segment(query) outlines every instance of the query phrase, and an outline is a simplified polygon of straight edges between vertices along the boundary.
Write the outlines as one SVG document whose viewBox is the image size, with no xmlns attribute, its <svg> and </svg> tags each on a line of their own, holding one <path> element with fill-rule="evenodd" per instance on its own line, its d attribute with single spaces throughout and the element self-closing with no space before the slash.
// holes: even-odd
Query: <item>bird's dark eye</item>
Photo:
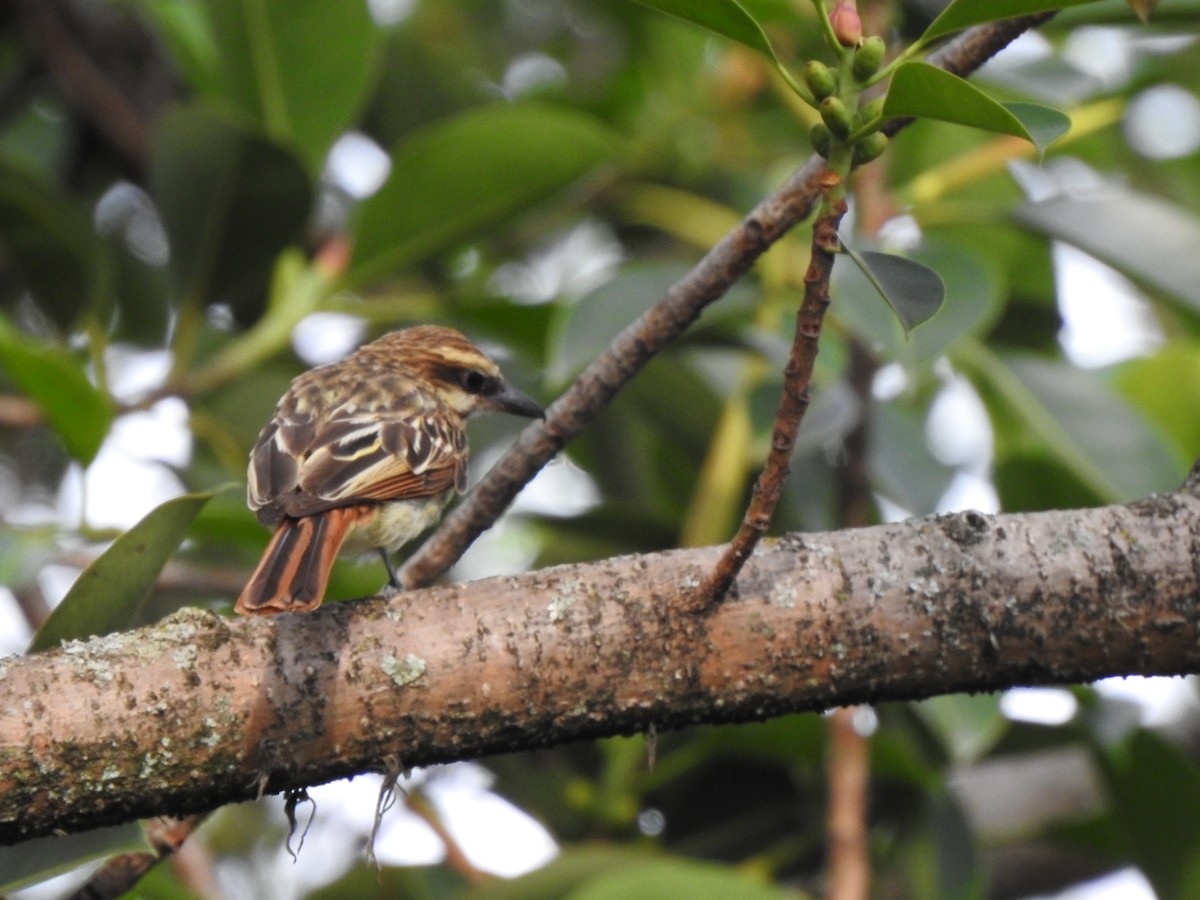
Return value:
<svg viewBox="0 0 1200 900">
<path fill-rule="evenodd" d="M 462 375 L 461 382 L 464 389 L 471 394 L 479 394 L 484 392 L 489 384 L 489 380 L 485 374 L 477 370 L 471 369 L 466 369 Z"/>
</svg>

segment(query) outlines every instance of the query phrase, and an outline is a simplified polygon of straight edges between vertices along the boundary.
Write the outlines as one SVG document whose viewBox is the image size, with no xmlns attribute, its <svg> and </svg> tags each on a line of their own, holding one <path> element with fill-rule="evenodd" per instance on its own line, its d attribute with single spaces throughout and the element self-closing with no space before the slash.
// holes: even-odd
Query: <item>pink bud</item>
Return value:
<svg viewBox="0 0 1200 900">
<path fill-rule="evenodd" d="M 862 24 L 856 6 L 856 0 L 836 0 L 834 6 L 829 15 L 829 20 L 835 36 L 842 45 L 848 47 L 857 46 L 862 41 Z"/>
</svg>

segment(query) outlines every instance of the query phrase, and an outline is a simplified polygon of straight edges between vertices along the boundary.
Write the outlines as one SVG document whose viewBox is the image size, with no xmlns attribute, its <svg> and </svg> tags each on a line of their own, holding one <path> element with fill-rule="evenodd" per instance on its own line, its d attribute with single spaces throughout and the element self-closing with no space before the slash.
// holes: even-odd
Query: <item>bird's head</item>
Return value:
<svg viewBox="0 0 1200 900">
<path fill-rule="evenodd" d="M 544 417 L 543 409 L 537 402 L 507 382 L 496 363 L 460 332 L 443 326 L 419 326 L 390 333 L 362 349 L 384 352 L 393 362 L 398 362 L 451 409 L 465 417 L 479 411 L 494 410 L 532 418 Z"/>
</svg>

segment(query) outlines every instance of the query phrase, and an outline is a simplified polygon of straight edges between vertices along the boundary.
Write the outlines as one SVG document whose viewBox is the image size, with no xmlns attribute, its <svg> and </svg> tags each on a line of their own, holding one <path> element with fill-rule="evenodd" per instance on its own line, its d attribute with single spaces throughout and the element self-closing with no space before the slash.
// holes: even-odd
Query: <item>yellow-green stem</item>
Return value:
<svg viewBox="0 0 1200 900">
<path fill-rule="evenodd" d="M 196 298 L 184 298 L 177 315 L 172 342 L 173 363 L 169 380 L 173 383 L 179 382 L 190 368 L 194 358 L 201 328 L 204 318 L 202 305 Z"/>
<path fill-rule="evenodd" d="M 816 9 L 820 25 L 825 40 L 840 62 L 852 55 L 848 49 L 843 46 L 834 32 L 825 0 L 813 0 L 813 4 Z"/>
</svg>

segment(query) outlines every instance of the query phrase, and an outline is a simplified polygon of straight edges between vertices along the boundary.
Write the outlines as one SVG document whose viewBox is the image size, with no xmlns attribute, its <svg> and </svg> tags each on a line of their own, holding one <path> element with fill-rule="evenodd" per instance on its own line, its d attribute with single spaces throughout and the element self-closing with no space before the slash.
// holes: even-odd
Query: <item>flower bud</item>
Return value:
<svg viewBox="0 0 1200 900">
<path fill-rule="evenodd" d="M 888 145 L 888 137 L 880 132 L 874 132 L 865 136 L 854 144 L 852 151 L 852 166 L 858 166 L 868 163 L 880 156 Z"/>
<path fill-rule="evenodd" d="M 877 72 L 884 59 L 886 48 L 884 40 L 878 36 L 871 36 L 863 41 L 856 49 L 852 63 L 852 73 L 855 79 L 861 82 L 867 80 Z"/>
<path fill-rule="evenodd" d="M 810 60 L 804 65 L 803 76 L 805 83 L 818 102 L 837 92 L 837 78 L 827 65 L 817 60 Z"/>
<path fill-rule="evenodd" d="M 810 141 L 815 151 L 822 157 L 827 159 L 829 155 L 832 141 L 832 135 L 828 127 L 823 122 L 818 122 L 812 126 L 809 133 Z"/>
<path fill-rule="evenodd" d="M 829 19 L 834 35 L 841 44 L 846 47 L 858 46 L 862 39 L 862 24 L 856 6 L 856 0 L 836 0 L 834 7 L 829 14 Z"/>
<path fill-rule="evenodd" d="M 819 107 L 819 111 L 824 123 L 837 138 L 844 138 L 848 136 L 851 130 L 851 117 L 845 105 L 841 99 L 835 96 L 831 96 L 822 101 Z"/>
</svg>

